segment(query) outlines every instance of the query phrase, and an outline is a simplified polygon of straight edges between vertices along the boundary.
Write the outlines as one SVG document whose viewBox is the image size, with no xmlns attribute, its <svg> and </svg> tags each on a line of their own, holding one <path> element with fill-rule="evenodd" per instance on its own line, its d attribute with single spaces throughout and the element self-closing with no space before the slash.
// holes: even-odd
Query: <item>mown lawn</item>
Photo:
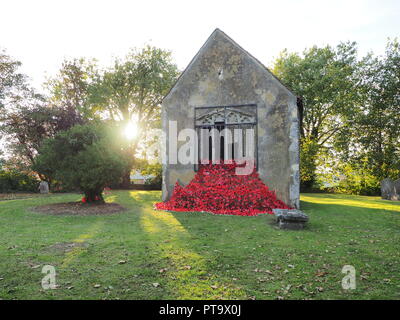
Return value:
<svg viewBox="0 0 400 320">
<path fill-rule="evenodd" d="M 7 299 L 283 299 L 400 299 L 400 203 L 384 201 L 376 197 L 316 194 L 303 194 L 301 206 L 310 218 L 309 227 L 303 231 L 285 231 L 277 229 L 273 223 L 273 216 L 244 217 L 234 216 L 220 216 L 196 213 L 172 213 L 153 211 L 152 204 L 160 199 L 160 193 L 155 191 L 113 191 L 106 200 L 118 202 L 129 209 L 123 213 L 104 216 L 53 216 L 30 212 L 30 208 L 42 204 L 79 200 L 82 196 L 73 194 L 0 201 L 0 298 Z M 43 265 L 53 265 L 56 269 L 57 290 L 43 290 L 41 286 Z M 357 289 L 344 291 L 341 286 L 343 265 L 353 265 L 356 269 Z"/>
</svg>

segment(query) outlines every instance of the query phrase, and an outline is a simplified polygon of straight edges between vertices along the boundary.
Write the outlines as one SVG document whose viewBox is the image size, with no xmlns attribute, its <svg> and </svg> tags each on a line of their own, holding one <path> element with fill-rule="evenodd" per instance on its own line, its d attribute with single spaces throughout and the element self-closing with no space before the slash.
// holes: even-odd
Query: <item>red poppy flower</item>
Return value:
<svg viewBox="0 0 400 320">
<path fill-rule="evenodd" d="M 198 172 L 189 184 L 185 187 L 180 186 L 177 181 L 171 199 L 166 202 L 156 203 L 155 208 L 159 210 L 182 211 L 204 211 L 219 214 L 223 214 L 252 216 L 264 213 L 273 214 L 272 209 L 276 208 L 289 209 L 287 205 L 277 198 L 274 191 L 270 191 L 259 177 L 258 173 L 254 170 L 248 175 L 236 175 L 236 169 L 244 164 L 239 165 L 234 161 L 229 163 L 213 164 L 200 165 Z"/>
</svg>

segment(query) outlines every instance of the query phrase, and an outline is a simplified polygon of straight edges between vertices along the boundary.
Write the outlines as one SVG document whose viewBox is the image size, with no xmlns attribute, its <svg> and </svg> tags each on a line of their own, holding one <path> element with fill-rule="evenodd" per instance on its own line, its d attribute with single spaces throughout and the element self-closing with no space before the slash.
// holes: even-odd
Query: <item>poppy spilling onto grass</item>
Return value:
<svg viewBox="0 0 400 320">
<path fill-rule="evenodd" d="M 268 188 L 259 177 L 258 173 L 254 170 L 249 175 L 240 175 L 236 174 L 236 169 L 240 166 L 234 162 L 233 163 L 213 164 L 201 165 L 198 172 L 189 184 L 185 187 L 180 186 L 177 181 L 171 199 L 166 202 L 156 203 L 155 208 L 159 210 L 180 211 L 203 211 L 218 214 L 226 214 L 235 215 L 252 216 L 263 213 L 267 213 L 272 214 L 272 209 L 277 208 L 288 209 L 289 207 L 283 202 L 276 198 L 275 192 L 269 190 Z"/>
</svg>

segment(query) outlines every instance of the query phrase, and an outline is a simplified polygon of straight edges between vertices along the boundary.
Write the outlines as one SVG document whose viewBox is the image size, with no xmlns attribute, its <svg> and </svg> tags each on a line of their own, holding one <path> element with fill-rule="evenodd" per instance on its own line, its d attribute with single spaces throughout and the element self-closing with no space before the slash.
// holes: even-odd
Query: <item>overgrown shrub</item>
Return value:
<svg viewBox="0 0 400 320">
<path fill-rule="evenodd" d="M 0 193 L 15 192 L 38 192 L 38 185 L 39 181 L 34 177 L 18 171 L 14 170 L 7 171 L 3 170 L 0 170 Z"/>
<path fill-rule="evenodd" d="M 77 125 L 66 131 L 58 133 L 55 137 L 45 140 L 36 159 L 35 170 L 60 182 L 67 188 L 78 189 L 84 193 L 87 202 L 103 201 L 102 193 L 103 189 L 111 183 L 117 181 L 121 178 L 129 163 L 126 154 L 122 151 L 121 138 L 113 128 L 97 124 Z"/>
<path fill-rule="evenodd" d="M 337 169 L 323 175 L 320 175 L 319 180 L 323 190 L 330 192 L 360 195 L 380 195 L 380 180 L 369 172 L 364 166 L 364 162 L 360 162 L 357 167 L 353 164 L 338 164 Z"/>
<path fill-rule="evenodd" d="M 370 196 L 375 195 L 380 195 L 380 182 L 376 179 L 377 178 L 367 174 L 362 174 L 354 173 L 344 177 L 340 181 L 338 185 L 333 190 L 338 193 L 342 193 L 360 195 L 366 195 Z"/>
</svg>

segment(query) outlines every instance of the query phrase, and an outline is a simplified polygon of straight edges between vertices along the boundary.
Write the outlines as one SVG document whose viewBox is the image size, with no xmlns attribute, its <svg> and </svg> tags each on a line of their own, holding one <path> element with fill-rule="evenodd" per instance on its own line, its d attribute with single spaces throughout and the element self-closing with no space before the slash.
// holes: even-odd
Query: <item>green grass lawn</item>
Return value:
<svg viewBox="0 0 400 320">
<path fill-rule="evenodd" d="M 301 231 L 286 231 L 277 229 L 273 223 L 274 217 L 269 215 L 254 217 L 224 216 L 195 213 L 173 213 L 153 211 L 153 203 L 160 200 L 160 191 L 114 191 L 105 199 L 119 203 L 129 210 L 119 214 L 98 216 L 50 216 L 31 212 L 30 208 L 43 204 L 80 200 L 81 195 L 69 194 L 0 201 L 0 298 L 5 299 L 278 299 L 400 299 L 400 203 L 381 200 L 377 197 L 318 194 L 302 194 L 301 207 L 311 217 L 308 229 Z M 57 290 L 43 290 L 41 286 L 43 265 L 53 265 L 56 269 Z M 341 272 L 343 265 L 353 265 L 356 269 L 357 288 L 353 290 L 342 290 L 341 281 L 344 276 Z"/>
</svg>

